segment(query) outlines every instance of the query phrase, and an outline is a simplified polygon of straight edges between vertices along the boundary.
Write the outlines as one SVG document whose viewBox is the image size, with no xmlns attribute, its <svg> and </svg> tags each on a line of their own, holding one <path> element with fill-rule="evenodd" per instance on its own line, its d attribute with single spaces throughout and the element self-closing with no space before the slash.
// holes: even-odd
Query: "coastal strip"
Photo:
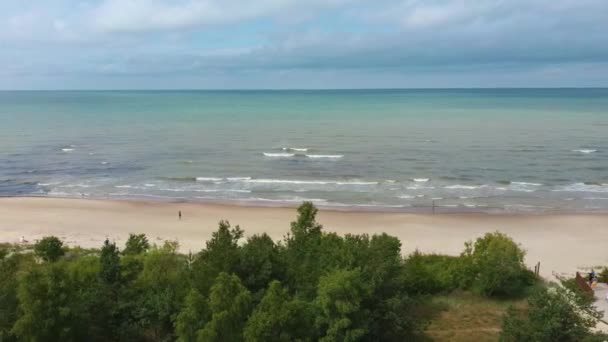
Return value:
<svg viewBox="0 0 608 342">
<path fill-rule="evenodd" d="M 18 243 L 22 237 L 32 242 L 46 235 L 58 236 L 70 245 L 79 245 L 83 247 L 99 247 L 106 237 L 122 245 L 130 233 L 146 233 L 151 242 L 161 243 L 165 240 L 178 240 L 182 251 L 198 252 L 216 229 L 218 221 L 225 219 L 242 227 L 247 235 L 266 233 L 276 240 L 280 240 L 289 230 L 289 225 L 296 215 L 295 209 L 289 208 L 236 206 L 215 204 L 73 199 L 12 197 L 0 199 L 0 242 Z M 435 252 L 455 255 L 461 252 L 465 241 L 477 238 L 487 232 L 500 231 L 509 235 L 527 251 L 526 260 L 531 266 L 541 261 L 541 275 L 550 277 L 552 272 L 570 273 L 579 268 L 608 264 L 608 255 L 604 245 L 608 238 L 608 214 L 549 214 L 523 215 L 468 213 L 454 213 L 437 215 L 393 212 L 347 211 L 320 210 L 318 218 L 325 230 L 343 234 L 375 234 L 386 233 L 397 237 L 403 242 L 402 251 L 405 255 L 417 249 L 428 253 Z M 177 219 L 179 210 L 183 215 L 182 220 Z"/>
</svg>

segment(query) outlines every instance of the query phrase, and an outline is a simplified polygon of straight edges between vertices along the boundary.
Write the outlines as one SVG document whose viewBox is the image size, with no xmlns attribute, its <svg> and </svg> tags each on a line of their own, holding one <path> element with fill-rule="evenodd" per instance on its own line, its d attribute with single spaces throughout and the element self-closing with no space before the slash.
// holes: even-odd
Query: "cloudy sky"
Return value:
<svg viewBox="0 0 608 342">
<path fill-rule="evenodd" d="M 281 88 L 479 87 L 608 86 L 608 0 L 89 0 L 0 0 L 0 89 L 58 89 Z"/>
</svg>

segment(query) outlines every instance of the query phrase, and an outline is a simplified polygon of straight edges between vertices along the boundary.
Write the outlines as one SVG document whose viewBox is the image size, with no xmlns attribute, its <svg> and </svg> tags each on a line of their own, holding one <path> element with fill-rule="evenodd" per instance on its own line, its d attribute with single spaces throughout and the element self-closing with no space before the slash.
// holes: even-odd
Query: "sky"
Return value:
<svg viewBox="0 0 608 342">
<path fill-rule="evenodd" d="M 242 0 L 0 0 L 0 89 L 308 89 L 331 88 L 441 88 L 464 87 L 608 87 L 608 0 Z"/>
</svg>

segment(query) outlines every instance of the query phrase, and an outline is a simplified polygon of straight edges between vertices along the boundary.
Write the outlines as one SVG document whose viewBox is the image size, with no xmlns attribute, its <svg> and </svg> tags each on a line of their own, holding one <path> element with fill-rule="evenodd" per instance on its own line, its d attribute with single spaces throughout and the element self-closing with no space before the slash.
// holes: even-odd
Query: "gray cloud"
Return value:
<svg viewBox="0 0 608 342">
<path fill-rule="evenodd" d="M 372 4 L 355 0 L 316 1 L 266 0 L 251 2 L 233 0 L 177 1 L 145 0 L 110 0 L 76 4 L 67 0 L 52 0 L 53 6 L 48 10 L 40 4 L 0 8 L 0 48 L 7 48 L 0 55 L 0 60 L 6 67 L 0 72 L 5 78 L 0 87 L 11 87 L 17 77 L 29 78 L 33 88 L 37 76 L 47 79 L 103 79 L 106 83 L 115 78 L 117 88 L 129 77 L 132 83 L 161 75 L 188 83 L 213 79 L 234 85 L 240 79 L 242 85 L 277 81 L 287 76 L 309 82 L 314 75 L 322 86 L 331 75 L 358 81 L 361 88 L 385 80 L 388 86 L 407 76 L 426 82 L 445 79 L 445 83 L 466 84 L 467 74 L 473 83 L 485 79 L 484 72 L 500 78 L 500 83 L 521 84 L 526 79 L 566 84 L 569 78 L 573 84 L 608 85 L 608 80 L 603 82 L 596 76 L 605 75 L 608 53 L 608 2 L 601 0 L 504 0 L 484 1 L 462 0 L 380 0 Z M 209 40 L 210 34 L 221 39 Z"/>
</svg>

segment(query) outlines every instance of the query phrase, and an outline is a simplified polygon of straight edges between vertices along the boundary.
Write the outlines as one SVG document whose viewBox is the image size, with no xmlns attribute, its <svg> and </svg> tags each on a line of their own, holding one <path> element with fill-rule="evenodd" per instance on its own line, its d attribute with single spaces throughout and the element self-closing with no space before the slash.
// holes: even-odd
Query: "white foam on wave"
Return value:
<svg viewBox="0 0 608 342">
<path fill-rule="evenodd" d="M 143 185 L 146 187 L 153 187 L 156 185 L 151 183 L 147 183 Z"/>
<path fill-rule="evenodd" d="M 218 177 L 196 177 L 196 181 L 203 182 L 215 182 L 222 181 L 222 178 Z"/>
<path fill-rule="evenodd" d="M 62 148 L 61 150 L 64 152 L 71 152 L 75 150 L 72 148 Z"/>
<path fill-rule="evenodd" d="M 551 191 L 558 192 L 583 192 L 604 193 L 608 193 L 608 184 L 593 184 L 576 183 L 556 188 Z"/>
<path fill-rule="evenodd" d="M 115 188 L 133 188 L 133 186 L 129 185 L 119 185 L 115 186 Z"/>
<path fill-rule="evenodd" d="M 413 178 L 412 180 L 415 182 L 427 182 L 431 179 L 427 178 Z"/>
<path fill-rule="evenodd" d="M 306 152 L 310 149 L 306 148 L 303 148 L 291 147 L 283 147 L 282 150 L 287 151 L 291 151 Z"/>
<path fill-rule="evenodd" d="M 285 202 L 305 202 L 322 203 L 326 203 L 327 201 L 326 199 L 316 198 L 306 198 L 296 197 L 280 199 L 270 199 L 266 198 L 257 197 L 255 198 L 244 199 L 247 200 L 253 200 L 257 201 L 274 202 L 280 203 Z"/>
<path fill-rule="evenodd" d="M 179 192 L 193 192 L 214 193 L 226 193 L 230 192 L 239 193 L 251 193 L 251 191 L 250 190 L 238 189 L 198 189 L 178 188 L 162 188 L 158 190 L 164 191 Z"/>
<path fill-rule="evenodd" d="M 582 199 L 589 200 L 608 200 L 608 197 L 585 197 Z"/>
<path fill-rule="evenodd" d="M 435 189 L 435 187 L 433 186 L 409 186 L 405 188 L 409 190 L 420 190 L 431 189 Z"/>
<path fill-rule="evenodd" d="M 396 197 L 399 197 L 397 198 L 404 199 L 411 199 L 415 198 L 414 196 L 410 195 L 401 195 Z"/>
<path fill-rule="evenodd" d="M 102 165 L 106 165 L 109 163 L 107 161 L 103 161 L 99 163 Z"/>
<path fill-rule="evenodd" d="M 458 184 L 454 185 L 451 185 L 443 187 L 446 189 L 458 189 L 471 190 L 483 188 L 487 187 L 487 185 L 463 185 Z"/>
<path fill-rule="evenodd" d="M 591 153 L 597 152 L 597 150 L 595 149 L 575 149 L 577 150 L 572 150 L 572 152 L 578 152 L 586 154 L 590 154 Z"/>
<path fill-rule="evenodd" d="M 229 181 L 240 181 L 249 180 L 252 178 L 250 177 L 227 177 L 226 179 Z"/>
<path fill-rule="evenodd" d="M 339 159 L 343 157 L 345 155 L 318 155 L 306 154 L 306 157 L 314 159 Z"/>
<path fill-rule="evenodd" d="M 292 157 L 295 155 L 292 153 L 272 153 L 264 152 L 263 155 L 267 157 L 272 157 L 283 158 Z"/>
<path fill-rule="evenodd" d="M 249 183 L 272 184 L 294 184 L 317 185 L 327 185 L 331 184 L 340 185 L 377 185 L 379 182 L 367 181 L 334 181 L 312 180 L 294 180 L 272 179 L 250 179 L 243 182 Z"/>
<path fill-rule="evenodd" d="M 514 182 L 516 181 L 510 183 L 513 185 L 530 186 L 534 186 L 536 187 L 544 185 L 539 183 L 521 182 Z"/>
</svg>

